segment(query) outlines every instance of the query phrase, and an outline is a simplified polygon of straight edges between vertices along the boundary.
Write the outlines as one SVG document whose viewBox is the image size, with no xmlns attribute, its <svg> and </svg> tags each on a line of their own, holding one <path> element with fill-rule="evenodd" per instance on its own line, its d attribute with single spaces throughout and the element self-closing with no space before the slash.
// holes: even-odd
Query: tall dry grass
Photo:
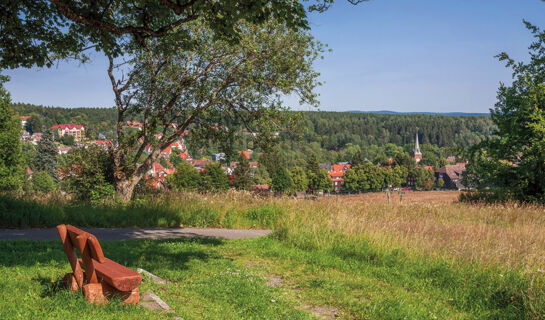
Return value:
<svg viewBox="0 0 545 320">
<path fill-rule="evenodd" d="M 458 192 L 415 192 L 406 194 L 407 200 L 400 204 L 398 202 L 387 204 L 386 195 L 378 194 L 353 196 L 325 197 L 314 201 L 285 199 L 276 202 L 289 213 L 285 226 L 294 230 L 313 230 L 317 237 L 324 236 L 324 229 L 330 232 L 343 234 L 349 238 L 356 238 L 363 235 L 378 243 L 388 246 L 400 246 L 411 249 L 421 250 L 428 254 L 439 254 L 467 261 L 521 268 L 527 271 L 534 271 L 545 268 L 545 207 L 514 204 L 498 205 L 478 205 L 455 202 Z M 315 239 L 319 242 L 328 239 Z"/>
<path fill-rule="evenodd" d="M 399 200 L 400 193 L 392 193 L 390 205 L 385 193 L 371 193 L 358 195 L 321 197 L 316 200 L 256 196 L 246 192 L 229 191 L 221 194 L 209 194 L 189 193 L 163 195 L 153 198 L 139 199 L 129 205 L 112 204 L 99 208 L 88 206 L 73 206 L 61 199 L 51 199 L 21 202 L 0 201 L 1 214 L 14 218 L 26 217 L 24 225 L 20 222 L 8 223 L 4 227 L 24 227 L 49 226 L 68 219 L 83 226 L 180 226 L 206 226 L 240 228 L 268 228 L 282 229 L 294 236 L 322 247 L 339 240 L 338 235 L 356 241 L 363 236 L 383 247 L 402 247 L 431 254 L 488 264 L 496 264 L 532 272 L 545 268 L 545 207 L 519 204 L 491 205 L 461 203 L 457 201 L 459 192 L 404 192 L 402 204 Z"/>
<path fill-rule="evenodd" d="M 280 226 L 294 233 L 311 231 L 318 245 L 331 241 L 336 241 L 335 234 L 341 234 L 349 238 L 356 238 L 362 235 L 383 246 L 399 246 L 435 255 L 440 255 L 487 264 L 496 264 L 508 267 L 515 267 L 534 272 L 545 268 L 545 207 L 534 205 L 521 205 L 516 203 L 501 205 L 470 204 L 457 202 L 459 192 L 434 191 L 430 192 L 404 192 L 403 202 L 399 204 L 399 193 L 392 193 L 389 205 L 385 193 L 372 193 L 359 195 L 322 197 L 315 200 L 308 200 L 288 198 L 264 198 L 245 193 L 231 192 L 226 194 L 202 196 L 198 195 L 191 195 L 192 201 L 205 201 L 222 211 L 265 206 L 279 207 L 287 213 Z"/>
<path fill-rule="evenodd" d="M 530 272 L 545 269 L 545 207 L 534 205 L 521 205 L 516 203 L 501 205 L 470 204 L 457 202 L 459 191 L 403 192 L 403 202 L 399 202 L 400 192 L 392 193 L 390 205 L 385 193 L 370 193 L 358 195 L 321 197 L 316 200 L 295 199 L 288 197 L 280 198 L 255 196 L 249 193 L 231 191 L 224 194 L 190 194 L 180 195 L 180 201 L 201 207 L 215 208 L 220 216 L 220 222 L 228 213 L 245 212 L 252 209 L 265 207 L 282 209 L 285 213 L 279 222 L 275 223 L 276 228 L 284 228 L 294 234 L 301 232 L 310 232 L 319 246 L 338 240 L 337 235 L 341 234 L 349 239 L 356 239 L 363 236 L 385 247 L 398 246 L 434 255 L 440 255 L 468 261 L 514 267 Z"/>
</svg>

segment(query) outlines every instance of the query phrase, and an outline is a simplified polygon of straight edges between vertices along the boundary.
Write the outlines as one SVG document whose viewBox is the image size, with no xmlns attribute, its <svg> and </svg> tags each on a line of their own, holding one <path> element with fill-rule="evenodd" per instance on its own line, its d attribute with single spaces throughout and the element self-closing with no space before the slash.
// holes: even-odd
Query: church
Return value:
<svg viewBox="0 0 545 320">
<path fill-rule="evenodd" d="M 418 165 L 422 159 L 422 154 L 420 150 L 419 144 L 418 131 L 416 134 L 415 140 L 415 144 L 413 152 L 413 158 Z"/>
</svg>

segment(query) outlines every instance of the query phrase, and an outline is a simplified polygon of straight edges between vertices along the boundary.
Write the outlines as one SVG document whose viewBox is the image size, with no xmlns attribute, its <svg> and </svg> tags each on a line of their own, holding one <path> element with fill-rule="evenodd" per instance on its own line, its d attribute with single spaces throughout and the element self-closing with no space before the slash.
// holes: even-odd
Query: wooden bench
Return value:
<svg viewBox="0 0 545 320">
<path fill-rule="evenodd" d="M 66 254 L 72 268 L 73 272 L 65 275 L 64 279 L 66 287 L 74 292 L 83 289 L 84 296 L 89 302 L 96 303 L 107 303 L 112 295 L 117 295 L 126 303 L 139 304 L 139 288 L 142 278 L 140 274 L 105 257 L 98 241 L 95 236 L 82 230 L 70 225 L 59 225 L 57 228 Z M 81 258 L 78 258 L 75 248 L 79 251 Z"/>
</svg>

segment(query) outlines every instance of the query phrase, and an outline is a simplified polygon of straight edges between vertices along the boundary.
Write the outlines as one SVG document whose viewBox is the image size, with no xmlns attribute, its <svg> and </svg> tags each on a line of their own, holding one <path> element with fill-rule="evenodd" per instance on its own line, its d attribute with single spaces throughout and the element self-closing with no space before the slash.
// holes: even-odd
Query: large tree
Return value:
<svg viewBox="0 0 545 320">
<path fill-rule="evenodd" d="M 10 94 L 4 89 L 3 84 L 6 78 L 0 76 L 0 190 L 14 190 L 19 188 L 23 181 L 22 156 L 21 143 L 19 137 L 19 133 L 21 129 L 20 121 L 14 115 L 14 113 L 10 106 Z"/>
<path fill-rule="evenodd" d="M 316 104 L 314 89 L 318 84 L 316 80 L 318 74 L 312 69 L 312 63 L 319 55 L 321 48 L 307 32 L 296 32 L 277 22 L 266 23 L 260 26 L 240 22 L 241 38 L 237 45 L 215 39 L 211 30 L 198 20 L 178 30 L 182 39 L 190 31 L 195 43 L 189 50 L 181 46 L 176 31 L 158 40 L 147 39 L 147 45 L 142 49 L 135 49 L 127 63 L 116 63 L 113 56 L 108 57 L 110 62 L 108 71 L 115 97 L 117 112 L 117 146 L 113 150 L 114 169 L 117 194 L 124 200 L 129 200 L 136 185 L 145 175 L 162 150 L 177 140 L 189 130 L 187 137 L 193 142 L 200 138 L 220 141 L 231 138 L 242 124 L 252 131 L 258 130 L 253 125 L 266 118 L 270 124 L 283 118 L 279 116 L 285 109 L 281 103 L 281 95 L 297 94 L 304 103 Z M 143 122 L 142 131 L 127 130 L 125 122 L 137 118 Z"/>
<path fill-rule="evenodd" d="M 498 55 L 499 59 L 506 62 L 508 67 L 512 68 L 514 81 L 510 86 L 502 83 L 498 91 L 498 100 L 494 109 L 491 109 L 491 117 L 497 128 L 494 137 L 483 142 L 473 148 L 472 156 L 465 175 L 465 180 L 473 186 L 490 186 L 500 198 L 545 203 L 545 61 L 545 32 L 525 21 L 526 26 L 534 35 L 536 40 L 530 46 L 530 61 L 526 63 L 522 62 L 516 62 L 505 53 Z"/>
</svg>

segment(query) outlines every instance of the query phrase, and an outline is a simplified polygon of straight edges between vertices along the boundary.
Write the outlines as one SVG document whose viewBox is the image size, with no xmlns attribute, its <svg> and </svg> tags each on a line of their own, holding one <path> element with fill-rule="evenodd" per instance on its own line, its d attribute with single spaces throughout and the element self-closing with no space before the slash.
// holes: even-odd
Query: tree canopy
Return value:
<svg viewBox="0 0 545 320">
<path fill-rule="evenodd" d="M 21 129 L 20 121 L 14 115 L 13 111 L 10 106 L 10 94 L 3 88 L 3 83 L 6 79 L 0 76 L 0 190 L 14 190 L 19 188 L 23 181 L 22 154 L 21 143 L 19 137 L 19 133 Z"/>
<path fill-rule="evenodd" d="M 116 63 L 113 56 L 108 56 L 110 62 L 108 71 L 115 97 L 117 116 L 116 130 L 118 147 L 112 150 L 116 177 L 116 188 L 120 197 L 126 200 L 131 196 L 133 188 L 159 157 L 160 152 L 189 131 L 192 142 L 199 139 L 229 142 L 241 126 L 251 127 L 256 121 L 267 117 L 272 122 L 282 120 L 279 114 L 285 110 L 279 96 L 293 93 L 298 95 L 303 102 L 316 104 L 314 89 L 318 84 L 316 79 L 318 75 L 313 69 L 312 62 L 320 55 L 321 47 L 307 32 L 296 32 L 277 22 L 265 23 L 259 26 L 240 22 L 241 40 L 235 45 L 215 39 L 211 30 L 202 21 L 195 21 L 185 26 L 190 28 L 195 44 L 191 49 L 179 46 L 179 34 L 183 40 L 185 29 L 175 31 L 164 37 L 147 41 L 147 45 L 130 57 L 131 61 Z M 125 121 L 139 118 L 143 125 L 141 130 L 126 130 Z"/>
<path fill-rule="evenodd" d="M 471 151 L 471 159 L 464 178 L 468 184 L 474 187 L 485 186 L 492 188 L 500 198 L 545 203 L 545 135 L 545 64 L 545 32 L 525 21 L 526 27 L 534 34 L 535 40 L 529 47 L 531 58 L 529 62 L 517 62 L 509 57 L 507 53 L 498 54 L 499 61 L 506 61 L 506 66 L 512 69 L 514 81 L 510 86 L 501 83 L 498 92 L 498 100 L 495 106 L 491 111 L 492 120 L 497 127 L 493 137 L 475 146 Z"/>
<path fill-rule="evenodd" d="M 174 32 L 184 32 L 176 39 L 182 47 L 189 48 L 195 45 L 191 28 L 186 26 L 197 20 L 201 21 L 214 38 L 236 43 L 243 38 L 244 28 L 239 21 L 245 21 L 250 24 L 258 25 L 274 20 L 293 30 L 303 30 L 309 28 L 307 12 L 302 2 L 287 0 L 232 0 L 226 1 L 160 0 L 8 0 L 0 2 L 0 69 L 9 68 L 40 66 L 52 66 L 55 60 L 61 58 L 74 58 L 84 61 L 89 58 L 84 51 L 91 49 L 109 54 L 115 57 L 123 56 L 137 47 L 144 45 L 146 39 L 167 37 Z M 324 11 L 332 4 L 334 0 L 315 0 L 306 8 L 310 11 Z M 354 5 L 365 0 L 347 0 Z"/>
</svg>

